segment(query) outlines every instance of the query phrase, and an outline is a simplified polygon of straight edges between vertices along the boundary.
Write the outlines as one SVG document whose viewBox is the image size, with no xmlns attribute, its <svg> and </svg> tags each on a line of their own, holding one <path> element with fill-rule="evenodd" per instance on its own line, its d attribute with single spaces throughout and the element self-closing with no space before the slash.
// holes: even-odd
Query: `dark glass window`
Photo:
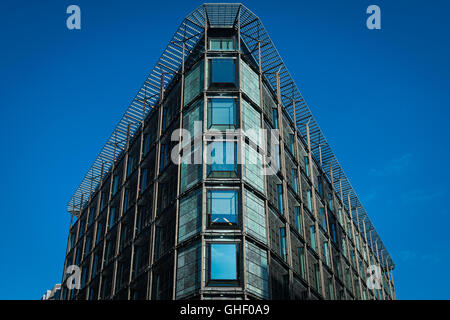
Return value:
<svg viewBox="0 0 450 320">
<path fill-rule="evenodd" d="M 278 129 L 278 113 L 277 108 L 273 108 L 273 124 L 275 129 Z"/>
<path fill-rule="evenodd" d="M 128 176 L 133 172 L 134 168 L 134 157 L 130 156 L 128 159 L 127 170 L 127 176 Z"/>
<path fill-rule="evenodd" d="M 236 116 L 236 100 L 233 98 L 210 98 L 208 101 L 208 128 L 221 129 L 235 128 L 237 123 Z"/>
<path fill-rule="evenodd" d="M 163 110 L 162 118 L 162 122 L 161 127 L 162 127 L 162 131 L 165 131 L 167 124 L 167 116 L 168 112 L 167 111 L 167 107 L 164 107 Z"/>
<path fill-rule="evenodd" d="M 105 192 L 101 192 L 101 201 L 100 210 L 103 210 L 105 208 L 107 201 L 107 197 Z"/>
<path fill-rule="evenodd" d="M 94 220 L 96 211 L 96 208 L 94 207 L 90 207 L 89 212 L 88 222 L 88 226 L 90 226 Z"/>
<path fill-rule="evenodd" d="M 276 155 L 275 153 L 276 159 L 277 171 L 280 171 L 281 169 L 281 162 L 280 147 L 278 144 L 276 147 Z"/>
<path fill-rule="evenodd" d="M 140 192 L 142 192 L 146 189 L 147 185 L 147 180 L 148 170 L 149 169 L 145 168 L 141 171 L 140 190 Z"/>
<path fill-rule="evenodd" d="M 92 235 L 90 235 L 86 237 L 84 252 L 84 256 L 88 256 L 86 255 L 90 252 L 92 244 Z"/>
<path fill-rule="evenodd" d="M 99 221 L 97 225 L 96 241 L 96 245 L 99 242 L 103 235 L 104 230 L 103 229 L 103 225 L 102 221 Z"/>
<path fill-rule="evenodd" d="M 298 178 L 297 169 L 294 169 L 294 167 L 291 171 L 292 178 L 292 182 L 293 188 L 296 193 L 298 193 Z"/>
<path fill-rule="evenodd" d="M 124 191 L 123 209 L 124 214 L 128 208 L 129 204 L 129 190 L 127 187 Z"/>
<path fill-rule="evenodd" d="M 160 170 L 162 170 L 166 165 L 166 156 L 167 148 L 166 144 L 161 144 L 160 162 Z"/>
<path fill-rule="evenodd" d="M 336 232 L 336 230 L 335 223 L 332 223 L 331 225 L 331 229 L 332 237 L 334 242 L 337 243 Z"/>
<path fill-rule="evenodd" d="M 80 239 L 84 234 L 85 225 L 85 221 L 83 220 L 81 220 L 80 223 L 80 228 L 78 234 L 78 239 Z"/>
<path fill-rule="evenodd" d="M 322 180 L 321 176 L 317 176 L 317 189 L 319 194 L 323 197 L 323 193 Z"/>
<path fill-rule="evenodd" d="M 294 134 L 289 134 L 289 149 L 293 155 L 295 151 L 294 148 L 295 145 L 294 140 L 295 142 L 294 137 L 295 137 Z"/>
<path fill-rule="evenodd" d="M 328 208 L 331 210 L 333 210 L 333 205 L 332 194 L 330 193 L 328 193 Z"/>
<path fill-rule="evenodd" d="M 230 84 L 235 85 L 236 81 L 235 59 L 229 58 L 215 58 L 209 60 L 209 75 L 210 79 L 209 83 L 210 85 L 219 84 Z"/>
<path fill-rule="evenodd" d="M 299 233 L 302 234 L 302 219 L 300 211 L 300 207 L 296 206 L 295 208 L 294 206 L 295 222 L 296 228 Z"/>
<path fill-rule="evenodd" d="M 277 187 L 277 192 L 278 208 L 281 214 L 283 214 L 284 210 L 283 209 L 283 189 L 281 184 L 278 184 Z"/>
<path fill-rule="evenodd" d="M 216 285 L 233 285 L 238 284 L 238 244 L 234 243 L 229 244 L 221 243 L 210 243 L 209 246 L 209 284 Z"/>
<path fill-rule="evenodd" d="M 312 206 L 311 191 L 309 188 L 307 191 L 307 206 L 310 212 L 312 212 Z"/>
<path fill-rule="evenodd" d="M 208 190 L 208 205 L 207 207 L 208 211 L 209 221 L 211 225 L 236 225 L 238 222 L 238 191 L 234 190 Z"/>
<path fill-rule="evenodd" d="M 320 213 L 320 219 L 322 227 L 326 230 L 327 229 L 326 226 L 326 222 L 325 211 L 323 207 L 322 207 L 319 209 Z"/>
<path fill-rule="evenodd" d="M 150 149 L 150 133 L 149 135 L 148 133 L 144 135 L 143 148 L 143 154 L 146 155 Z"/>
<path fill-rule="evenodd" d="M 307 278 L 306 277 L 305 272 L 305 264 L 304 249 L 303 247 L 299 247 L 298 249 L 299 267 L 300 274 L 303 279 Z"/>
<path fill-rule="evenodd" d="M 321 292 L 320 291 L 320 275 L 319 266 L 316 262 L 316 264 L 314 264 L 314 273 L 315 283 L 317 291 Z"/>
<path fill-rule="evenodd" d="M 237 144 L 234 142 L 219 141 L 221 142 L 213 142 L 208 146 L 210 151 L 210 156 L 208 160 L 208 173 L 215 177 L 232 177 L 237 175 Z"/>
<path fill-rule="evenodd" d="M 308 156 L 304 156 L 304 160 L 305 170 L 306 176 L 309 177 L 309 160 Z"/>
<path fill-rule="evenodd" d="M 311 247 L 316 251 L 316 235 L 315 226 L 313 225 L 311 225 L 310 228 Z"/>
<path fill-rule="evenodd" d="M 329 267 L 330 263 L 329 258 L 328 246 L 328 242 L 324 242 L 323 245 L 323 253 L 325 260 L 326 263 Z"/>
<path fill-rule="evenodd" d="M 120 181 L 120 176 L 118 175 L 114 175 L 113 180 L 112 194 L 115 195 L 117 193 Z"/>
<path fill-rule="evenodd" d="M 116 209 L 115 207 L 111 207 L 110 210 L 109 218 L 109 222 L 108 225 L 110 229 L 114 224 L 116 220 Z"/>
<path fill-rule="evenodd" d="M 280 227 L 280 239 L 281 253 L 282 257 L 286 262 L 287 258 L 286 241 L 286 230 L 283 226 L 281 229 Z"/>
<path fill-rule="evenodd" d="M 98 266 L 99 254 L 97 253 L 95 253 L 93 257 L 93 261 L 91 275 L 91 280 L 96 275 Z"/>
</svg>

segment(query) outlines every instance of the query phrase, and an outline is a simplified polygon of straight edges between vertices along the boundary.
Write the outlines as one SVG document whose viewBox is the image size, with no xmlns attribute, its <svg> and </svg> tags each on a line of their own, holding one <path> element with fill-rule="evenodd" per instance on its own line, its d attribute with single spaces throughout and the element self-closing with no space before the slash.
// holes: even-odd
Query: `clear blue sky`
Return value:
<svg viewBox="0 0 450 320">
<path fill-rule="evenodd" d="M 447 271 L 450 260 L 448 185 L 449 180 L 450 56 L 448 13 L 450 9 L 449 1 L 282 1 L 256 0 L 243 3 L 260 17 L 338 157 L 397 266 L 394 276 L 399 299 L 449 298 L 450 275 Z M 83 0 L 21 1 L 2 0 L 0 26 L 0 138 L 3 152 L 0 161 L 1 188 L 0 257 L 0 299 L 36 299 L 61 279 L 69 222 L 66 203 L 183 18 L 201 2 L 189 1 L 87 1 Z M 381 6 L 382 30 L 370 31 L 365 27 L 365 10 L 370 3 Z M 66 27 L 66 7 L 71 4 L 80 5 L 82 13 L 82 30 L 70 32 Z"/>
</svg>

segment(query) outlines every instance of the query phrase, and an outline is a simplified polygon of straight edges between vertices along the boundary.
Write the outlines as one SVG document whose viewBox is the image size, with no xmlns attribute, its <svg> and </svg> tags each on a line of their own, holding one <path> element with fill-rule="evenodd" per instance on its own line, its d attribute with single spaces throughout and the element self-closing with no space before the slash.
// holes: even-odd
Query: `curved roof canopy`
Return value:
<svg viewBox="0 0 450 320">
<path fill-rule="evenodd" d="M 157 107 L 160 97 L 162 82 L 166 88 L 174 77 L 180 73 L 182 63 L 183 41 L 185 46 L 185 60 L 193 50 L 199 40 L 203 38 L 205 25 L 209 28 L 213 27 L 240 28 L 241 38 L 246 44 L 255 61 L 259 61 L 258 42 L 261 48 L 261 68 L 273 91 L 276 92 L 276 73 L 279 72 L 282 104 L 293 121 L 295 112 L 296 125 L 301 135 L 306 138 L 306 123 L 309 123 L 312 153 L 316 160 L 320 161 L 324 169 L 331 168 L 333 173 L 333 180 L 330 176 L 330 172 L 326 172 L 329 181 L 333 181 L 335 190 L 343 194 L 343 200 L 347 207 L 349 198 L 354 220 L 359 222 L 362 231 L 364 222 L 368 236 L 368 241 L 374 250 L 377 245 L 384 266 L 388 269 L 394 269 L 394 263 L 372 224 L 365 210 L 311 112 L 269 36 L 261 21 L 256 15 L 243 5 L 238 3 L 213 3 L 201 5 L 185 17 L 164 51 L 129 106 L 77 189 L 68 203 L 68 211 L 73 214 L 78 215 L 81 209 L 88 201 L 110 169 L 126 147 L 127 136 L 132 137 L 139 129 L 143 119 Z"/>
</svg>

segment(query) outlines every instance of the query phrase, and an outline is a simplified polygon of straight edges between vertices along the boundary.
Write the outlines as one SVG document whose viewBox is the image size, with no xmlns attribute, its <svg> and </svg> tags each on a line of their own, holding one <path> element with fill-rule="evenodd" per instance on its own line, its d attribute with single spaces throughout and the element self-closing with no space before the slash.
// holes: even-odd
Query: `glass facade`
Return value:
<svg viewBox="0 0 450 320">
<path fill-rule="evenodd" d="M 163 100 L 146 118 L 143 125 L 130 141 L 129 146 L 104 178 L 96 193 L 87 201 L 75 223 L 71 226 L 65 266 L 76 264 L 82 266 L 83 285 L 80 290 L 62 291 L 62 297 L 76 299 L 212 299 L 219 297 L 242 299 L 358 299 L 392 298 L 389 279 L 385 277 L 383 289 L 375 293 L 362 285 L 364 280 L 357 272 L 377 260 L 374 250 L 369 247 L 365 234 L 352 219 L 352 213 L 314 158 L 310 157 L 307 144 L 284 107 L 279 108 L 275 88 L 271 87 L 265 74 L 261 74 L 244 41 L 237 43 L 237 29 L 211 28 L 205 44 L 201 40 L 185 59 L 184 72 L 174 77 L 167 86 Z M 180 142 L 180 163 L 173 162 L 171 156 L 175 149 L 170 137 L 177 128 L 183 128 L 191 137 Z M 273 155 L 267 147 L 273 136 L 260 134 L 260 128 L 274 128 L 283 133 Z M 274 174 L 267 174 L 268 158 L 274 160 L 277 170 Z M 230 137 L 225 132 L 231 129 L 244 129 Z M 355 284 L 363 289 L 362 293 L 354 290 Z"/>
</svg>

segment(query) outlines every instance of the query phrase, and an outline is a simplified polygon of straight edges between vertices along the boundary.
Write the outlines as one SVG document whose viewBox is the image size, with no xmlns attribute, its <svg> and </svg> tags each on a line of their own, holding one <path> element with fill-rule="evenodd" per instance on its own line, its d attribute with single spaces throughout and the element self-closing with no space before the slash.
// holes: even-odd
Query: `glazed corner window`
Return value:
<svg viewBox="0 0 450 320">
<path fill-rule="evenodd" d="M 238 191 L 234 190 L 208 190 L 207 206 L 209 221 L 210 225 L 226 225 L 230 226 L 237 225 L 238 221 L 238 214 L 237 216 L 238 208 Z"/>
<path fill-rule="evenodd" d="M 223 178 L 228 177 L 235 177 L 237 174 L 237 146 L 236 142 L 230 141 L 219 141 L 217 142 L 213 142 L 208 145 L 208 150 L 209 154 L 208 161 L 208 173 L 210 176 Z"/>
<path fill-rule="evenodd" d="M 209 259 L 208 264 L 209 270 L 208 275 L 209 285 L 238 285 L 238 265 L 239 249 L 238 244 L 234 243 L 229 244 L 223 243 L 211 243 L 208 247 L 208 253 Z"/>
<path fill-rule="evenodd" d="M 211 39 L 210 40 L 210 45 L 209 49 L 215 51 L 230 51 L 234 50 L 234 42 L 232 38 L 215 38 Z"/>
<path fill-rule="evenodd" d="M 209 60 L 209 85 L 213 85 L 217 84 L 222 85 L 236 85 L 236 72 L 235 59 L 231 58 L 214 58 Z"/>
<path fill-rule="evenodd" d="M 212 98 L 208 100 L 208 128 L 223 129 L 235 128 L 237 123 L 236 118 L 236 100 L 233 98 Z"/>
<path fill-rule="evenodd" d="M 315 226 L 313 225 L 311 225 L 310 228 L 311 246 L 314 250 L 315 252 L 316 250 L 316 239 Z"/>
</svg>

